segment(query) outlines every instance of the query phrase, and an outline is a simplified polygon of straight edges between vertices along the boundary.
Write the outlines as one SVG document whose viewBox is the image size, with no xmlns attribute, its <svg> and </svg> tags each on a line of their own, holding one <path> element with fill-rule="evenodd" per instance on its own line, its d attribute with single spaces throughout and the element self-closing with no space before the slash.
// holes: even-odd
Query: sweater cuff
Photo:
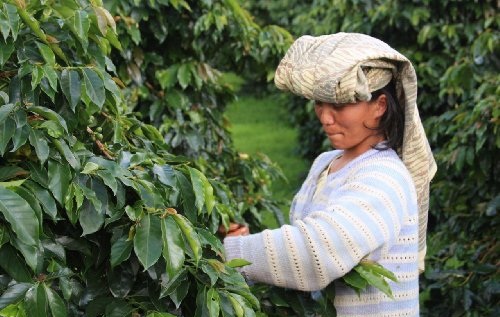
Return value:
<svg viewBox="0 0 500 317">
<path fill-rule="evenodd" d="M 223 242 L 223 243 L 225 250 L 226 258 L 226 262 L 236 258 L 243 258 L 242 251 L 242 238 L 240 237 L 226 237 Z M 246 273 L 245 271 L 245 267 L 237 267 L 236 270 L 241 273 L 247 282 L 248 282 L 248 278 Z"/>
<path fill-rule="evenodd" d="M 229 261 L 235 258 L 241 258 L 242 251 L 241 244 L 241 239 L 238 237 L 226 237 L 223 242 L 224 247 L 226 256 L 226 261 Z"/>
</svg>

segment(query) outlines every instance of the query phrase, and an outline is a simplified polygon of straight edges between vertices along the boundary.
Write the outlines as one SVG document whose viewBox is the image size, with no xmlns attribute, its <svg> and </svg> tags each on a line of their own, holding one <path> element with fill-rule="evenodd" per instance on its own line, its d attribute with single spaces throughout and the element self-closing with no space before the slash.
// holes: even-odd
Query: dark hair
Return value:
<svg viewBox="0 0 500 317">
<path fill-rule="evenodd" d="M 378 127 L 374 128 L 387 139 L 384 145 L 375 148 L 379 150 L 383 150 L 391 148 L 397 152 L 402 146 L 404 133 L 405 115 L 404 108 L 400 105 L 394 83 L 392 80 L 389 84 L 382 88 L 373 92 L 372 93 L 372 97 L 370 101 L 376 100 L 379 96 L 384 95 L 386 96 L 387 108 L 380 120 Z"/>
</svg>

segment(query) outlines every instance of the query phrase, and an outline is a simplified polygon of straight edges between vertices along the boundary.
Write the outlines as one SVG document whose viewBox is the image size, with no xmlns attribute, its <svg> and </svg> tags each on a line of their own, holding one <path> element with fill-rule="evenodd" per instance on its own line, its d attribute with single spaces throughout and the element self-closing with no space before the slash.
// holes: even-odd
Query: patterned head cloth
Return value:
<svg viewBox="0 0 500 317">
<path fill-rule="evenodd" d="M 297 39 L 289 49 L 276 70 L 275 83 L 277 87 L 312 100 L 317 100 L 330 103 L 351 103 L 370 100 L 372 92 L 385 86 L 394 78 L 398 100 L 405 110 L 405 126 L 403 144 L 399 152 L 403 162 L 409 171 L 416 187 L 419 210 L 419 269 L 423 272 L 426 249 L 426 235 L 429 201 L 429 184 L 437 169 L 433 156 L 420 119 L 416 103 L 417 91 L 417 80 L 414 68 L 408 59 L 385 43 L 368 35 L 353 33 L 337 33 L 318 37 L 304 36 Z"/>
</svg>

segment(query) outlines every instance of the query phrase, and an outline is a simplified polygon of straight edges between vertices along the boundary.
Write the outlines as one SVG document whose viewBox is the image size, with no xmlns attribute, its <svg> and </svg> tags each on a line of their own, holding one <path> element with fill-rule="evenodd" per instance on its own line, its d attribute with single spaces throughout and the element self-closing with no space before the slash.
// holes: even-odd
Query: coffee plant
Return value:
<svg viewBox="0 0 500 317">
<path fill-rule="evenodd" d="M 278 171 L 268 162 L 236 153 L 232 147 L 222 113 L 224 104 L 234 96 L 230 83 L 224 82 L 223 72 L 237 67 L 223 64 L 231 58 L 241 68 L 263 64 L 286 48 L 287 32 L 277 27 L 261 29 L 235 1 L 206 1 L 202 3 L 181 1 L 127 1 L 103 3 L 98 0 L 29 1 L 13 0 L 0 3 L 0 281 L 0 316 L 222 316 L 254 316 L 261 306 L 235 267 L 245 265 L 244 261 L 225 262 L 222 245 L 216 233 L 219 225 L 232 221 L 245 222 L 244 215 L 256 210 L 277 210 L 277 205 L 269 196 L 269 184 Z M 270 41 L 267 36 L 281 37 L 282 42 Z M 253 74 L 266 76 L 266 67 Z"/>
</svg>

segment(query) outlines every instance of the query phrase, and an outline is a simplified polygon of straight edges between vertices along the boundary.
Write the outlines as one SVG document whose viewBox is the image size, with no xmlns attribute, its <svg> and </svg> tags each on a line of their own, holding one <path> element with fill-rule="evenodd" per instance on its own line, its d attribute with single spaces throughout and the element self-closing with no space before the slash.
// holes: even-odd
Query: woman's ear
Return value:
<svg viewBox="0 0 500 317">
<path fill-rule="evenodd" d="M 381 118 L 387 110 L 387 98 L 385 94 L 381 94 L 375 101 L 375 115 L 377 118 Z"/>
</svg>

